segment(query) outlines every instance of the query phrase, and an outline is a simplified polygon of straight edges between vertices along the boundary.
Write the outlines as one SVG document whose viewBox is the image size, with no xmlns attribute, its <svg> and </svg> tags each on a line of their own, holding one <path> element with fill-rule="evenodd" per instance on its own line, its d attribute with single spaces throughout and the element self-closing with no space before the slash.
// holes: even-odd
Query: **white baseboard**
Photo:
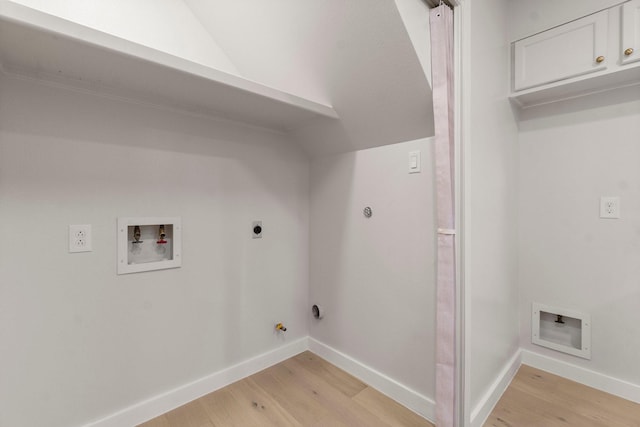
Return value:
<svg viewBox="0 0 640 427">
<path fill-rule="evenodd" d="M 309 350 L 336 366 L 340 368 L 399 403 L 432 422 L 435 420 L 435 401 L 405 386 L 385 375 L 339 351 L 327 345 L 312 338 L 309 338 Z"/>
<path fill-rule="evenodd" d="M 513 379 L 521 364 L 521 351 L 519 348 L 505 365 L 498 376 L 494 381 L 488 390 L 479 402 L 473 409 L 471 413 L 471 427 L 481 427 L 489 416 L 497 403 Z"/>
<path fill-rule="evenodd" d="M 99 420 L 88 424 L 84 427 L 111 427 L 134 426 L 160 415 L 223 387 L 278 363 L 309 349 L 308 337 L 304 337 L 277 349 L 262 354 L 197 380 L 133 405 Z"/>
<path fill-rule="evenodd" d="M 89 424 L 84 427 L 116 427 L 137 425 L 241 379 L 274 365 L 307 350 L 311 351 L 366 383 L 430 421 L 435 420 L 435 401 L 401 384 L 389 377 L 337 350 L 310 337 L 304 337 L 282 347 L 262 354 L 197 380 L 138 403 Z M 471 427 L 481 427 L 512 380 L 521 363 L 540 369 L 635 402 L 640 403 L 640 385 L 635 384 L 602 374 L 573 364 L 525 350 L 518 349 L 504 367 L 489 389 L 471 412 Z"/>
<path fill-rule="evenodd" d="M 640 404 L 640 385 L 635 384 L 616 378 L 612 377 L 563 361 L 526 350 L 522 350 L 522 363 L 533 367 L 603 391 Z"/>
</svg>

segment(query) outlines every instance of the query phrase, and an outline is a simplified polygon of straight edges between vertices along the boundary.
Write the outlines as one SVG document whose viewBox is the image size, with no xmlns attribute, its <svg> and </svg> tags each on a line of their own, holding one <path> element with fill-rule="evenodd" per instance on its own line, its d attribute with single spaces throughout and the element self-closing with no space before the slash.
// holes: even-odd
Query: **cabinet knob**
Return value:
<svg viewBox="0 0 640 427">
<path fill-rule="evenodd" d="M 605 57 L 603 56 L 599 56 L 594 60 L 598 63 L 602 63 L 605 59 Z"/>
<path fill-rule="evenodd" d="M 626 56 L 630 56 L 632 53 L 633 55 L 634 49 L 632 48 L 627 48 L 624 52 L 624 53 Z"/>
</svg>

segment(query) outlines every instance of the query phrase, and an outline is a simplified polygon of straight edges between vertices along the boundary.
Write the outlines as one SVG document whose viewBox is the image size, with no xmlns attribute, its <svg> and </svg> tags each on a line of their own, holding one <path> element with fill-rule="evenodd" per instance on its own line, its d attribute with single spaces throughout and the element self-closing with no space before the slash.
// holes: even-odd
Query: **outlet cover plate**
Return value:
<svg viewBox="0 0 640 427">
<path fill-rule="evenodd" d="M 611 219 L 620 219 L 620 198 L 615 196 L 604 196 L 600 198 L 600 218 Z"/>
<path fill-rule="evenodd" d="M 92 252 L 92 247 L 91 224 L 85 224 L 83 225 L 69 225 L 69 253 L 88 252 Z"/>
</svg>

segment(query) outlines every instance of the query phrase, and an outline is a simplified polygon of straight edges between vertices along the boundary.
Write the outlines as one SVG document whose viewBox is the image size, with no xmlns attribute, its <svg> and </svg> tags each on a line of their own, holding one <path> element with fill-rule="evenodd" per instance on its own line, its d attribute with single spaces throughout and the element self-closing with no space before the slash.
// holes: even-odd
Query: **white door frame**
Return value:
<svg viewBox="0 0 640 427">
<path fill-rule="evenodd" d="M 465 179 L 465 141 L 469 120 L 469 93 L 465 90 L 469 85 L 469 73 L 464 72 L 463 67 L 468 66 L 470 40 L 469 35 L 469 17 L 468 10 L 469 4 L 467 0 L 449 0 L 454 10 L 454 139 L 455 161 L 455 181 L 456 243 L 456 381 L 455 388 L 456 410 L 456 424 L 460 427 L 468 427 L 470 423 L 470 389 L 468 380 L 470 371 L 467 339 L 464 331 L 468 329 L 468 307 L 465 303 L 465 243 L 468 239 L 466 223 L 466 215 L 464 203 L 464 195 L 470 185 Z"/>
</svg>

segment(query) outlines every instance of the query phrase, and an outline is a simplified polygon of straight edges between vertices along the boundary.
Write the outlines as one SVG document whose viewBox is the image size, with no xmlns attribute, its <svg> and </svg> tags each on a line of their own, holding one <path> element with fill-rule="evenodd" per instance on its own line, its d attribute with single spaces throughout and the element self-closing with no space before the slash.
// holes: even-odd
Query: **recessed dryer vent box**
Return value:
<svg viewBox="0 0 640 427">
<path fill-rule="evenodd" d="M 532 303 L 532 343 L 583 358 L 587 359 L 591 359 L 591 325 L 590 316 L 586 314 L 567 309 L 549 306 L 537 303 Z"/>
<path fill-rule="evenodd" d="M 118 274 L 124 274 L 163 269 L 176 268 L 181 266 L 181 222 L 179 217 L 120 217 L 118 221 Z"/>
</svg>

